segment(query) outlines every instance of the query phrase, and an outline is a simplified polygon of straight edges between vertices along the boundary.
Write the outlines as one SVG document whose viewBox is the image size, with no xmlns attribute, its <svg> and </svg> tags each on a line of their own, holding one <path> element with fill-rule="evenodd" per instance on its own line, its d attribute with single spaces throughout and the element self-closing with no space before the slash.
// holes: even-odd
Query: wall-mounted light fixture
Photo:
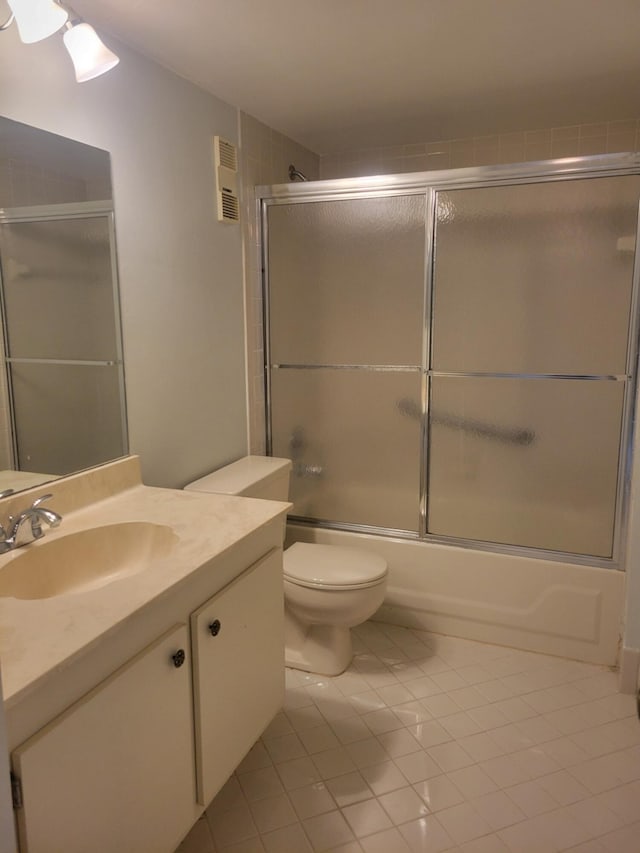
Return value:
<svg viewBox="0 0 640 853">
<path fill-rule="evenodd" d="M 76 80 L 81 83 L 99 76 L 118 64 L 119 58 L 104 45 L 91 25 L 87 24 L 69 8 L 54 0 L 7 0 L 12 15 L 0 26 L 0 31 L 5 30 L 15 21 L 21 41 L 26 44 L 37 42 L 58 32 L 64 28 L 63 41 L 74 65 Z"/>
<path fill-rule="evenodd" d="M 64 43 L 74 65 L 77 82 L 85 82 L 106 72 L 118 64 L 119 58 L 104 45 L 91 25 L 79 19 L 71 22 L 67 21 L 63 38 Z"/>
<path fill-rule="evenodd" d="M 34 43 L 52 35 L 63 27 L 68 18 L 68 12 L 52 0 L 6 0 L 14 16 L 22 43 Z"/>
</svg>

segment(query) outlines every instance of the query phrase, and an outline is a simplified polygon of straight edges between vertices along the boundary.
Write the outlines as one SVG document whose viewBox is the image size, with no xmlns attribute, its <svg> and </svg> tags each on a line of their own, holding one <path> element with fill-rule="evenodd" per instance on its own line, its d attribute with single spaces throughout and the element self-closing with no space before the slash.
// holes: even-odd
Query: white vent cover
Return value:
<svg viewBox="0 0 640 853">
<path fill-rule="evenodd" d="M 216 170 L 217 216 L 219 221 L 238 222 L 240 218 L 239 200 L 237 189 L 237 151 L 236 146 L 219 136 L 214 136 L 214 158 Z"/>
</svg>

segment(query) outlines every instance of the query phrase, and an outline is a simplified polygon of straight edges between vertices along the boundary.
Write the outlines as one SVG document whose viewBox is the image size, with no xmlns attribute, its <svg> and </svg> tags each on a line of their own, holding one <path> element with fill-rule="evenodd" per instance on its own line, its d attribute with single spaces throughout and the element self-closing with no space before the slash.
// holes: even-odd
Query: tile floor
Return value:
<svg viewBox="0 0 640 853">
<path fill-rule="evenodd" d="M 333 679 L 287 670 L 286 704 L 176 852 L 181 853 L 499 853 L 638 853 L 640 849 L 640 728 L 633 697 L 617 694 L 617 674 L 607 668 L 371 622 L 354 631 L 355 657 L 349 671 Z"/>
</svg>

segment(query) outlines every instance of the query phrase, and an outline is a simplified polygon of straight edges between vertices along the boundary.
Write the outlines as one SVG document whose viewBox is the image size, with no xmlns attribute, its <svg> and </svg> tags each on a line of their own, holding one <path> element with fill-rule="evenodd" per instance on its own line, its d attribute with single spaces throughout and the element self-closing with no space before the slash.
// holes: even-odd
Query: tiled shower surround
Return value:
<svg viewBox="0 0 640 853">
<path fill-rule="evenodd" d="M 327 179 L 382 174 L 429 171 L 439 169 L 517 163 L 568 157 L 632 151 L 640 150 L 640 118 L 632 120 L 568 126 L 425 143 L 372 148 L 363 150 L 343 152 L 322 157 L 320 163 L 320 178 Z"/>
<path fill-rule="evenodd" d="M 355 657 L 348 671 L 334 679 L 288 670 L 285 705 L 180 847 L 178 853 L 443 853 L 636 853 L 640 848 L 640 728 L 633 697 L 617 694 L 617 675 L 608 668 L 372 622 L 355 629 Z"/>
</svg>

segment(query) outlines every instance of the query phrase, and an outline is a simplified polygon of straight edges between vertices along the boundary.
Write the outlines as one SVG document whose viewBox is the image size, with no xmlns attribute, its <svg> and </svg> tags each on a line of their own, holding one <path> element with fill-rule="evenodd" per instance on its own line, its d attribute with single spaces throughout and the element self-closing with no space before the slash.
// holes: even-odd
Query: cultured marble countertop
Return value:
<svg viewBox="0 0 640 853">
<path fill-rule="evenodd" d="M 93 645 L 105 639 L 108 634 L 151 602 L 169 594 L 200 568 L 219 557 L 252 533 L 279 518 L 284 521 L 288 503 L 157 488 L 124 483 L 124 488 L 116 494 L 96 500 L 84 507 L 74 508 L 75 499 L 70 499 L 63 481 L 46 486 L 55 496 L 47 505 L 64 515 L 60 527 L 46 530 L 42 539 L 0 557 L 0 569 L 27 549 L 43 547 L 55 539 L 90 527 L 140 521 L 169 526 L 179 538 L 167 556 L 156 560 L 150 568 L 93 590 L 75 592 L 44 599 L 28 600 L 0 597 L 0 656 L 5 707 L 11 707 L 40 682 Z M 11 499 L 14 506 L 28 506 L 33 496 L 28 492 Z M 63 510 L 67 504 L 73 509 L 66 514 Z M 60 500 L 56 504 L 55 493 L 60 492 Z"/>
</svg>

